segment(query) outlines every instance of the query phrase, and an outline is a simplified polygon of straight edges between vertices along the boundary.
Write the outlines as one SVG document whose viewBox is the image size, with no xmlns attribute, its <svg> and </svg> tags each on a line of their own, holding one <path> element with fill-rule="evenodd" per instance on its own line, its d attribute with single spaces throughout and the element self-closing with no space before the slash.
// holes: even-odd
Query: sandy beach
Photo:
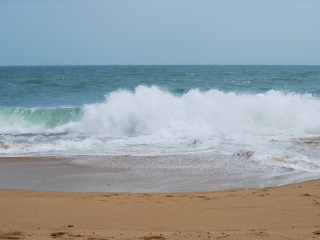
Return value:
<svg viewBox="0 0 320 240">
<path fill-rule="evenodd" d="M 210 192 L 166 194 L 94 193 L 80 193 L 48 192 L 17 190 L 0 190 L 0 227 L 0 239 L 133 239 L 252 239 L 320 239 L 320 179 L 277 187 L 256 189 L 233 190 Z"/>
</svg>

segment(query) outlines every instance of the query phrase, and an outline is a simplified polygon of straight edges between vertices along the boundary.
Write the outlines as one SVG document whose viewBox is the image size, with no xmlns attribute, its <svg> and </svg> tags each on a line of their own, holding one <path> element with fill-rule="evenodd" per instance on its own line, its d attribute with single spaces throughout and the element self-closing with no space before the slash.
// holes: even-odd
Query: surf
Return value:
<svg viewBox="0 0 320 240">
<path fill-rule="evenodd" d="M 225 92 L 215 89 L 204 91 L 193 89 L 183 94 L 178 95 L 162 89 L 156 86 L 149 87 L 145 86 L 137 86 L 134 91 L 118 90 L 107 94 L 103 102 L 91 104 L 85 104 L 81 107 L 31 108 L 0 108 L 0 134 L 47 133 L 64 133 L 69 132 L 85 134 L 87 136 L 126 137 L 133 137 L 141 135 L 162 135 L 166 133 L 172 135 L 186 134 L 197 136 L 205 136 L 221 134 L 245 133 L 260 134 L 286 134 L 290 135 L 301 134 L 320 134 L 320 101 L 318 97 L 308 94 L 271 90 L 265 93 L 251 94 L 243 94 L 232 92 Z"/>
</svg>

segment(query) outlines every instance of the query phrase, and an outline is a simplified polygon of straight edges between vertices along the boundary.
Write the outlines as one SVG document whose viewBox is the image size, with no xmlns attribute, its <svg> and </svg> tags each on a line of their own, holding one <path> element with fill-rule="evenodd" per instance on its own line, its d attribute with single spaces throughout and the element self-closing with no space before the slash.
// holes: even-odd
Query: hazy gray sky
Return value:
<svg viewBox="0 0 320 240">
<path fill-rule="evenodd" d="M 315 64 L 320 65 L 320 1 L 185 1 L 158 1 L 154 0 L 146 1 L 53 1 L 32 1 L 28 0 L 20 1 L 0 1 L 0 65 L 26 65 L 129 64 Z"/>
</svg>

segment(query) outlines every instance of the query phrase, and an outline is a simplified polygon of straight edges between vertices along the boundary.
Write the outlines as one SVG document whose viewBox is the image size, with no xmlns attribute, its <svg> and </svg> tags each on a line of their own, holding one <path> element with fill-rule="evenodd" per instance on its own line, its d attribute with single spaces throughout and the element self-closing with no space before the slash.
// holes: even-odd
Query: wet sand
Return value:
<svg viewBox="0 0 320 240">
<path fill-rule="evenodd" d="M 0 157 L 0 189 L 12 189 L 46 191 L 77 192 L 116 192 L 149 193 L 208 192 L 231 189 L 258 188 L 275 186 L 319 178 L 320 172 L 310 173 L 276 166 L 272 167 L 261 164 L 245 157 L 215 155 L 210 154 L 154 156 L 83 156 L 61 157 Z"/>
<path fill-rule="evenodd" d="M 242 190 L 232 190 L 212 192 L 163 194 L 92 193 L 48 192 L 17 190 L 0 190 L 0 239 L 114 239 L 142 239 L 146 240 L 157 239 L 295 239 L 320 239 L 320 179 L 277 187 Z"/>
</svg>

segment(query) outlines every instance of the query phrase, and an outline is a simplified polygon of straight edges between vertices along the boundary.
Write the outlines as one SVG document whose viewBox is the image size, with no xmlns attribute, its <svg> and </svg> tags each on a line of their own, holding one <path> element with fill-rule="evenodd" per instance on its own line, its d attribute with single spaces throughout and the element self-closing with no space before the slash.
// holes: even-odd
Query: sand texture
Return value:
<svg viewBox="0 0 320 240">
<path fill-rule="evenodd" d="M 159 194 L 126 194 L 45 192 L 10 190 L 0 190 L 0 239 L 93 239 L 140 239 L 144 240 L 183 239 L 220 239 L 224 240 L 233 239 L 320 239 L 320 179 L 273 188 L 221 191 L 217 192 L 199 193 Z"/>
</svg>

